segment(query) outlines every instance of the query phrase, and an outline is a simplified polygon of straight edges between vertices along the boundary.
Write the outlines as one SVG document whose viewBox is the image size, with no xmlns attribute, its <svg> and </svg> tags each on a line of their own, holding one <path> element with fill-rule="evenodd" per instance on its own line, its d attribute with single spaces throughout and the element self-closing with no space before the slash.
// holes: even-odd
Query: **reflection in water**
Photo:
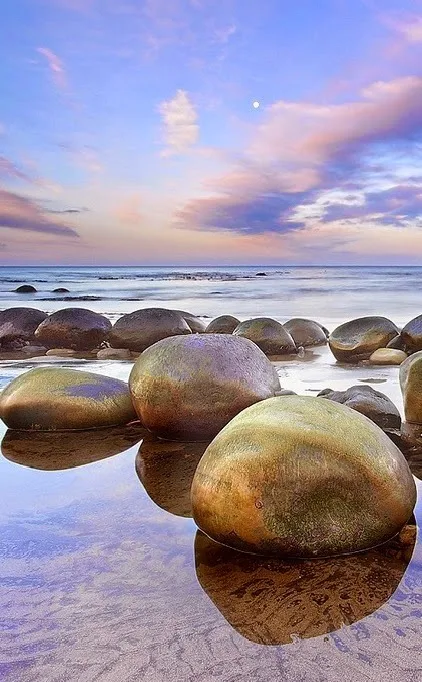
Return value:
<svg viewBox="0 0 422 682">
<path fill-rule="evenodd" d="M 161 440 L 149 435 L 143 440 L 136 457 L 135 467 L 138 476 L 151 499 L 161 508 L 177 516 L 192 517 L 190 494 L 192 480 L 198 463 L 209 443 L 199 442 L 173 442 Z"/>
<path fill-rule="evenodd" d="M 1 444 L 1 451 L 5 458 L 16 463 L 32 468 L 48 471 L 63 470 L 98 461 L 122 453 L 140 441 L 146 430 L 138 424 L 124 426 L 62 433 L 52 432 L 27 432 L 11 430 L 7 431 Z"/>
<path fill-rule="evenodd" d="M 345 625 L 349 625 L 369 615 L 383 605 L 396 590 L 410 560 L 416 538 L 416 526 L 406 526 L 398 537 L 383 546 L 365 553 L 333 559 L 313 560 L 293 563 L 247 555 L 216 543 L 199 530 L 195 536 L 195 565 L 199 583 L 226 620 L 245 638 L 257 644 L 274 645 L 291 643 L 293 637 L 307 638 L 329 633 Z"/>
</svg>

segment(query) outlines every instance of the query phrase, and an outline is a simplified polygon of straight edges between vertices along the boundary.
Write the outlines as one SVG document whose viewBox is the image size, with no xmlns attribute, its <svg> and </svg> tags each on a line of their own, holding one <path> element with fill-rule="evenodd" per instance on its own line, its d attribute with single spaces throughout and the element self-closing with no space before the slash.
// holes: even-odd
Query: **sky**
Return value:
<svg viewBox="0 0 422 682">
<path fill-rule="evenodd" d="M 422 264 L 422 0 L 151 0 L 3 0 L 0 4 L 0 264 L 172 265 L 242 264 Z"/>
</svg>

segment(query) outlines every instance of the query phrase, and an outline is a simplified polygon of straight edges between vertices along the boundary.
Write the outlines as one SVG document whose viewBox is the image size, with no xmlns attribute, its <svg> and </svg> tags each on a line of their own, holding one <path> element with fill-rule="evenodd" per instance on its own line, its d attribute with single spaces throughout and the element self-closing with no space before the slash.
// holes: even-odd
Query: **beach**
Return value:
<svg viewBox="0 0 422 682">
<path fill-rule="evenodd" d="M 87 440 L 55 434 L 20 437 L 9 431 L 0 460 L 0 523 L 1 527 L 0 602 L 3 623 L 0 675 L 7 682 L 34 682 L 40 680 L 183 682 L 269 682 L 274 680 L 335 682 L 378 681 L 416 682 L 422 673 L 420 656 L 422 564 L 421 540 L 408 542 L 408 552 L 394 545 L 350 558 L 288 564 L 227 551 L 201 535 L 189 514 L 189 483 L 206 443 L 178 444 L 155 441 L 142 429 L 123 435 L 117 430 L 106 443 L 100 434 Z M 418 284 L 422 268 L 256 268 L 76 268 L 1 268 L 0 273 L 0 309 L 16 306 L 36 307 L 49 313 L 64 307 L 83 307 L 102 313 L 113 322 L 123 314 L 141 308 L 160 306 L 188 311 L 207 320 L 226 313 L 245 319 L 264 315 L 285 322 L 291 317 L 311 317 L 330 329 L 352 318 L 367 315 L 385 315 L 400 327 L 420 313 Z M 354 385 L 369 385 L 387 395 L 404 415 L 397 366 L 339 365 L 326 345 L 306 350 L 303 356 L 274 361 L 282 388 L 312 397 L 325 388 L 344 390 Z M 0 362 L 0 389 L 26 370 L 41 366 L 70 367 L 127 380 L 134 362 L 97 359 L 87 354 L 72 358 L 42 357 L 18 358 L 5 355 Z M 12 290 L 25 283 L 36 287 L 36 294 L 14 294 Z M 421 494 L 414 513 L 419 527 L 422 520 Z M 69 289 L 69 295 L 51 293 L 57 286 Z"/>
</svg>

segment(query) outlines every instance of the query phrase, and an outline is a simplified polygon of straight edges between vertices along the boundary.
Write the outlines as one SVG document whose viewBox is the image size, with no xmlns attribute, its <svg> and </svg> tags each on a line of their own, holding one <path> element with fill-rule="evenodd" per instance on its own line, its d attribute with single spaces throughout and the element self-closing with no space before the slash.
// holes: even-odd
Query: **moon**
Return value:
<svg viewBox="0 0 422 682">
<path fill-rule="evenodd" d="M 259 108 L 260 104 L 258 101 L 254 101 L 253 103 L 253 107 L 256 109 Z"/>
</svg>

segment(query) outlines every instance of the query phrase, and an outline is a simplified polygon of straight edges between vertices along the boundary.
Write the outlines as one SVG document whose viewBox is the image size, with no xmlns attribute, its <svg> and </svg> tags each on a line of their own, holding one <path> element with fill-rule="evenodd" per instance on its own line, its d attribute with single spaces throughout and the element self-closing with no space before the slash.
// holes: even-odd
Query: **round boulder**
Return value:
<svg viewBox="0 0 422 682">
<path fill-rule="evenodd" d="M 39 325 L 35 333 L 36 340 L 48 348 L 67 348 L 75 350 L 91 350 L 98 347 L 106 338 L 112 326 L 110 321 L 104 316 L 87 309 L 79 308 L 66 308 L 53 313 Z"/>
<path fill-rule="evenodd" d="M 404 361 L 400 366 L 399 373 L 400 385 L 403 397 L 404 409 L 406 421 L 411 423 L 422 424 L 422 351 L 413 354 Z"/>
<path fill-rule="evenodd" d="M 386 345 L 386 348 L 391 349 L 393 349 L 405 351 L 405 344 L 401 336 L 401 334 L 400 334 L 396 336 Z"/>
<path fill-rule="evenodd" d="M 70 293 L 68 289 L 66 288 L 60 287 L 53 290 L 53 293 Z"/>
<path fill-rule="evenodd" d="M 192 314 L 185 311 L 175 310 L 175 312 L 181 315 L 186 322 L 193 333 L 204 333 L 207 326 L 205 322 L 198 317 Z"/>
<path fill-rule="evenodd" d="M 205 333 L 214 334 L 232 334 L 236 328 L 240 324 L 240 320 L 230 315 L 224 315 L 216 318 L 210 322 L 206 328 Z"/>
<path fill-rule="evenodd" d="M 19 349 L 28 344 L 34 341 L 34 333 L 38 326 L 47 318 L 47 314 L 37 309 L 22 307 L 15 307 L 0 311 L 0 348 L 6 350 L 12 350 Z"/>
<path fill-rule="evenodd" d="M 416 500 L 416 486 L 404 456 L 389 438 L 367 418 L 343 405 L 318 398 L 294 396 L 273 398 L 254 405 L 235 417 L 211 442 L 199 463 L 193 480 L 191 493 L 193 516 L 199 528 L 214 540 L 246 552 L 292 558 L 326 557 L 363 551 L 387 541 L 399 532 L 411 516 Z"/>
<path fill-rule="evenodd" d="M 307 347 L 312 346 L 327 344 L 327 337 L 323 327 L 318 323 L 312 320 L 300 318 L 293 318 L 283 325 L 283 326 L 293 339 L 297 347 Z"/>
<path fill-rule="evenodd" d="M 180 335 L 191 335 L 192 331 L 187 322 L 179 312 L 165 309 L 155 308 L 146 308 L 124 315 L 116 321 L 109 335 L 109 342 L 112 347 L 119 348 L 126 348 L 132 351 L 141 352 L 158 341 L 170 337 Z"/>
<path fill-rule="evenodd" d="M 407 323 L 401 331 L 401 336 L 404 347 L 403 349 L 410 353 L 413 353 L 422 350 L 422 315 L 419 315 Z"/>
<path fill-rule="evenodd" d="M 357 385 L 351 387 L 345 391 L 334 391 L 330 389 L 325 389 L 318 394 L 318 397 L 325 398 L 346 405 L 350 408 L 359 412 L 375 423 L 382 429 L 400 429 L 401 423 L 400 413 L 392 401 L 384 394 L 375 390 L 371 386 L 361 385 Z"/>
<path fill-rule="evenodd" d="M 403 351 L 398 349 L 388 348 L 379 348 L 370 355 L 369 362 L 376 365 L 399 365 L 407 358 L 407 354 Z"/>
<path fill-rule="evenodd" d="M 178 336 L 162 340 L 145 350 L 135 363 L 129 378 L 129 385 L 135 408 L 143 424 L 153 433 L 169 440 L 202 441 L 210 440 L 240 411 L 258 401 L 274 396 L 280 385 L 276 370 L 260 349 L 249 340 L 228 335 L 193 335 L 189 336 Z"/>
<path fill-rule="evenodd" d="M 267 355 L 273 356 L 287 354 L 297 354 L 297 349 L 294 340 L 281 323 L 271 318 L 254 318 L 240 323 L 233 332 L 233 335 L 251 340 Z"/>
<path fill-rule="evenodd" d="M 379 348 L 384 348 L 391 339 L 398 335 L 399 331 L 395 324 L 387 318 L 383 317 L 374 316 L 354 319 L 339 326 L 332 332 L 329 338 L 330 349 L 337 360 L 341 362 L 358 362 L 362 360 L 367 360 L 373 352 Z"/>
<path fill-rule="evenodd" d="M 14 379 L 0 394 L 0 417 L 10 429 L 47 431 L 62 430 L 78 430 L 128 424 L 136 419 L 127 384 L 119 380 L 94 373 L 64 368 L 43 367 L 30 370 Z"/>
<path fill-rule="evenodd" d="M 37 291 L 37 290 L 34 286 L 30 285 L 21 285 L 15 289 L 15 293 L 29 294 L 38 292 Z"/>
</svg>

